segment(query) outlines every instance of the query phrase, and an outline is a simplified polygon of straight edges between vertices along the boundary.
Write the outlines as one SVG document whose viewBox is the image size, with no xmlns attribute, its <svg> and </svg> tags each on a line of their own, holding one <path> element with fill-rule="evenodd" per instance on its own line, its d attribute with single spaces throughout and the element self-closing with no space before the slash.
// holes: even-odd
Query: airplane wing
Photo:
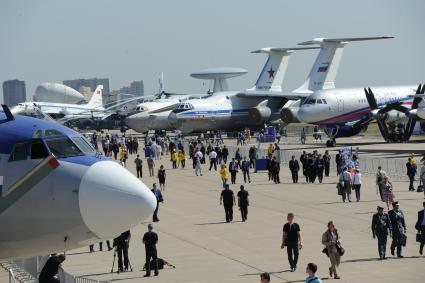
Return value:
<svg viewBox="0 0 425 283">
<path fill-rule="evenodd" d="M 175 103 L 177 104 L 170 105 L 166 107 L 160 108 L 155 110 L 149 111 L 149 114 L 154 114 L 162 112 L 174 110 L 174 109 L 178 104 L 179 106 L 179 103 Z"/>
<path fill-rule="evenodd" d="M 283 92 L 263 91 L 246 91 L 244 92 L 240 92 L 236 95 L 237 97 L 252 98 L 280 98 L 290 100 L 298 100 L 303 98 L 307 98 L 310 94 L 311 93 L 301 93 L 291 92 L 287 93 Z"/>
</svg>

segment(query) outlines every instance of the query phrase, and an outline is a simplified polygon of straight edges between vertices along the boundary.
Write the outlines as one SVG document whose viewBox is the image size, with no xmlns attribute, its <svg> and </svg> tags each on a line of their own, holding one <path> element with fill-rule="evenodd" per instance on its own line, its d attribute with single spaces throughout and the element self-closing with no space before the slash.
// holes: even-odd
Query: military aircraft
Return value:
<svg viewBox="0 0 425 283">
<path fill-rule="evenodd" d="M 12 114 L 7 106 L 3 105 L 4 112 L 0 112 L 0 225 L 0 260 L 22 258 L 64 251 L 87 245 L 100 240 L 113 238 L 151 216 L 156 206 L 156 199 L 149 189 L 127 169 L 99 154 L 82 135 L 57 123 L 47 120 Z"/>
</svg>

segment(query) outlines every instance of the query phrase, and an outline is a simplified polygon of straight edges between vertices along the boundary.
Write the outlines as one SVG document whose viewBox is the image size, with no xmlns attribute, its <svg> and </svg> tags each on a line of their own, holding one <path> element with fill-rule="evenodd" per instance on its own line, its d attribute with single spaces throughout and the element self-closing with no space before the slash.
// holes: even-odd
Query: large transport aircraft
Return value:
<svg viewBox="0 0 425 283">
<path fill-rule="evenodd" d="M 212 81 L 213 89 L 206 94 L 187 94 L 161 93 L 159 98 L 154 100 L 145 102 L 137 105 L 135 112 L 128 116 L 125 120 L 126 125 L 136 131 L 142 133 L 147 132 L 150 130 L 169 130 L 173 129 L 172 125 L 169 122 L 168 117 L 171 112 L 180 102 L 191 99 L 200 98 L 205 98 L 217 93 L 228 91 L 227 79 L 243 75 L 247 73 L 246 69 L 224 67 L 226 68 L 212 68 L 190 74 L 194 78 Z"/>
<path fill-rule="evenodd" d="M 82 135 L 55 122 L 18 115 L 13 115 L 7 107 L 3 105 L 4 112 L 0 113 L 0 260 L 23 258 L 64 251 L 87 245 L 102 239 L 110 239 L 135 226 L 153 214 L 156 204 L 156 199 L 149 189 L 127 169 L 99 154 Z"/>
<path fill-rule="evenodd" d="M 391 37 L 367 37 L 363 38 L 338 38 L 328 39 L 320 38 L 301 44 L 305 45 L 320 44 L 320 51 L 305 82 L 298 88 L 292 92 L 287 93 L 283 92 L 281 87 L 291 52 L 300 48 L 264 48 L 254 53 L 269 53 L 269 57 L 254 87 L 245 91 L 230 93 L 220 93 L 211 98 L 183 101 L 169 116 L 170 123 L 185 134 L 195 131 L 216 130 L 239 130 L 246 127 L 255 128 L 263 127 L 265 123 L 269 123 L 280 119 L 286 124 L 300 121 L 297 118 L 297 112 L 302 101 L 313 93 L 325 89 L 334 89 L 336 76 L 341 59 L 343 49 L 347 42 L 369 40 L 386 39 Z"/>
</svg>

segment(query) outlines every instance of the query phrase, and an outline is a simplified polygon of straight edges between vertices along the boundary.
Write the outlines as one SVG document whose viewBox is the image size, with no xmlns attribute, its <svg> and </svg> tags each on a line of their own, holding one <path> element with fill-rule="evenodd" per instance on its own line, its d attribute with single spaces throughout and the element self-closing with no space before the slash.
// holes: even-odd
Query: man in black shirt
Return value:
<svg viewBox="0 0 425 283">
<path fill-rule="evenodd" d="M 59 268 L 66 258 L 65 255 L 58 255 L 60 256 L 53 255 L 48 259 L 41 272 L 39 276 L 39 282 L 42 283 L 57 283 L 61 282 L 54 276 L 58 273 Z"/>
<path fill-rule="evenodd" d="M 235 197 L 233 191 L 229 189 L 229 185 L 227 184 L 226 183 L 225 188 L 221 193 L 220 201 L 220 205 L 224 204 L 223 205 L 225 210 L 225 214 L 226 222 L 231 222 L 233 219 L 233 206 L 235 203 Z"/>
<path fill-rule="evenodd" d="M 148 232 L 145 233 L 143 237 L 143 242 L 145 245 L 146 260 L 145 264 L 146 268 L 146 273 L 145 277 L 149 277 L 151 269 L 150 262 L 151 257 L 154 262 L 154 271 L 155 276 L 158 276 L 158 271 L 157 252 L 156 245 L 158 241 L 158 237 L 156 233 L 152 231 L 153 229 L 153 225 L 149 223 L 148 228 Z"/>
<path fill-rule="evenodd" d="M 241 185 L 240 188 L 240 190 L 237 195 L 238 199 L 238 205 L 240 209 L 242 218 L 242 220 L 244 223 L 247 219 L 248 210 L 249 202 L 249 195 L 248 191 L 245 190 L 243 185 Z"/>
<path fill-rule="evenodd" d="M 288 222 L 283 226 L 283 232 L 282 243 L 281 248 L 287 247 L 288 260 L 290 265 L 291 271 L 293 273 L 296 269 L 298 259 L 299 250 L 302 246 L 302 241 L 301 237 L 300 228 L 298 224 L 293 222 L 294 218 L 294 214 L 289 212 L 287 218 Z"/>
</svg>

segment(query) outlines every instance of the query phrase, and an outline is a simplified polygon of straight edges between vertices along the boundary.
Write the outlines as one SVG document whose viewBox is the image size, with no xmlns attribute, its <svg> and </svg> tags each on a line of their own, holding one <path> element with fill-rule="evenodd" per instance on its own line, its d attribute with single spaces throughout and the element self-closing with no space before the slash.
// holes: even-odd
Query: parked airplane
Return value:
<svg viewBox="0 0 425 283">
<path fill-rule="evenodd" d="M 213 91 L 206 94 L 173 94 L 163 92 L 158 99 L 142 103 L 138 105 L 135 112 L 127 117 L 125 121 L 126 125 L 138 132 L 144 133 L 150 130 L 158 130 L 163 129 L 167 130 L 173 128 L 169 122 L 168 117 L 172 110 L 181 102 L 190 99 L 206 97 L 210 96 L 214 93 L 225 91 L 228 91 L 227 79 L 245 74 L 248 72 L 246 70 L 239 68 L 213 68 L 190 74 L 192 77 L 205 80 L 211 80 L 213 83 Z M 162 95 L 166 96 L 163 99 Z"/>
<path fill-rule="evenodd" d="M 266 66 L 272 61 L 277 52 L 288 51 L 284 58 L 288 59 L 292 49 L 279 49 L 275 48 L 262 50 L 261 52 L 272 52 L 257 82 L 255 87 L 244 92 L 232 93 L 222 93 L 208 100 L 189 100 L 181 103 L 169 116 L 171 124 L 184 132 L 222 129 L 223 130 L 238 130 L 248 127 L 261 127 L 267 122 L 271 122 L 280 119 L 287 123 L 296 121 L 296 111 L 302 100 L 318 90 L 335 88 L 334 82 L 345 44 L 350 41 L 385 39 L 390 37 L 370 37 L 366 38 L 354 38 L 316 39 L 302 44 L 306 45 L 319 43 L 321 49 L 306 80 L 301 87 L 289 93 L 282 92 L 281 87 L 288 60 L 282 60 L 280 69 Z M 263 86 L 264 80 L 269 81 L 267 85 Z"/>
<path fill-rule="evenodd" d="M 147 187 L 125 168 L 98 154 L 84 137 L 71 129 L 50 121 L 12 114 L 7 107 L 3 106 L 4 112 L 0 112 L 0 228 L 0 260 L 23 258 L 68 250 L 87 245 L 105 238 L 112 238 L 124 231 L 138 224 L 152 214 L 156 206 L 156 199 Z"/>
<path fill-rule="evenodd" d="M 57 119 L 62 118 L 68 115 L 75 115 L 91 113 L 97 113 L 101 112 L 105 110 L 103 106 L 102 99 L 102 93 L 103 87 L 102 85 L 98 85 L 92 96 L 90 100 L 87 104 L 67 104 L 63 103 L 41 102 L 26 102 L 20 103 L 16 106 L 11 109 L 13 114 L 24 114 L 36 107 L 41 111 L 46 114 L 50 115 L 52 118 Z"/>
</svg>

